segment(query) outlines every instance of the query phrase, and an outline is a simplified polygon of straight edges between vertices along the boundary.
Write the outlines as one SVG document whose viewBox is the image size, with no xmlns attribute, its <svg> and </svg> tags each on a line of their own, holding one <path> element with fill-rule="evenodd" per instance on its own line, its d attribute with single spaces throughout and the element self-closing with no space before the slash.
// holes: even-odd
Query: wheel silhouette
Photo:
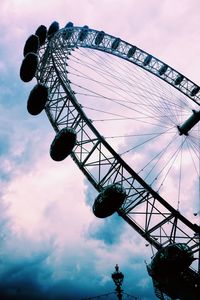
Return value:
<svg viewBox="0 0 200 300">
<path fill-rule="evenodd" d="M 188 219 L 194 210 L 198 211 L 200 186 L 199 179 L 200 162 L 199 158 L 200 142 L 200 109 L 200 87 L 160 60 L 135 46 L 104 32 L 82 27 L 75 27 L 70 23 L 60 30 L 58 22 L 53 22 L 48 30 L 42 25 L 27 41 L 24 48 L 24 58 L 20 71 L 21 79 L 26 82 L 36 76 L 37 84 L 30 94 L 27 107 L 30 114 L 37 115 L 44 108 L 51 124 L 56 132 L 56 136 L 51 146 L 50 155 L 56 161 L 62 160 L 69 154 L 99 194 L 95 200 L 93 207 L 94 214 L 101 218 L 106 217 L 117 211 L 120 216 L 158 251 L 148 268 L 148 272 L 152 277 L 157 295 L 161 300 L 165 293 L 174 298 L 188 299 L 188 294 L 197 300 L 200 289 L 199 260 L 200 247 L 199 242 L 199 226 Z M 194 208 L 190 207 L 191 197 L 195 202 Z M 180 211 L 185 211 L 185 217 Z"/>
</svg>

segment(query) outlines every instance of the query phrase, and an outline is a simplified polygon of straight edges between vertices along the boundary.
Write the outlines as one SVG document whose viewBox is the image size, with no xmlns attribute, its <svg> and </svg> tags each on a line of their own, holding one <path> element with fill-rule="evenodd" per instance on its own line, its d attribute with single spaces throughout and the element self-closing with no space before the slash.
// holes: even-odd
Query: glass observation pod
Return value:
<svg viewBox="0 0 200 300">
<path fill-rule="evenodd" d="M 99 31 L 95 39 L 95 45 L 100 45 L 102 42 L 105 35 L 105 32 L 104 31 L 100 31 L 100 33 Z"/>
<path fill-rule="evenodd" d="M 145 66 L 149 65 L 152 59 L 152 56 L 151 55 L 147 55 L 147 56 L 144 61 L 143 64 Z"/>
<path fill-rule="evenodd" d="M 86 38 L 88 34 L 89 28 L 86 24 L 85 27 L 84 25 L 79 34 L 79 40 L 83 42 Z"/>
<path fill-rule="evenodd" d="M 31 81 L 34 77 L 35 76 L 38 65 L 38 55 L 36 53 L 30 52 L 25 56 L 25 57 L 22 62 L 20 69 L 20 77 L 22 81 L 27 82 Z"/>
<path fill-rule="evenodd" d="M 44 44 L 47 37 L 47 29 L 45 25 L 40 25 L 37 29 L 35 33 L 36 36 L 37 34 L 39 41 L 39 45 L 42 46 Z"/>
<path fill-rule="evenodd" d="M 128 50 L 127 57 L 130 58 L 135 54 L 137 47 L 135 46 L 133 46 Z"/>
<path fill-rule="evenodd" d="M 32 115 L 36 115 L 40 114 L 45 107 L 46 103 L 48 99 L 48 87 L 45 87 L 47 86 L 41 84 L 37 84 L 31 91 L 27 102 L 27 108 L 28 112 Z"/>
<path fill-rule="evenodd" d="M 24 51 L 23 52 L 24 56 L 30 52 L 37 53 L 39 49 L 39 39 L 37 35 L 31 35 L 27 40 L 24 47 Z"/>
<path fill-rule="evenodd" d="M 72 22 L 68 22 L 65 27 L 65 30 L 64 35 L 63 35 L 66 40 L 71 38 L 71 37 L 73 33 L 73 23 Z"/>
<path fill-rule="evenodd" d="M 126 197 L 126 193 L 124 188 L 118 184 L 115 184 L 108 186 L 100 192 L 96 199 L 95 200 L 93 206 L 93 212 L 96 217 L 100 218 L 104 218 L 109 216 L 116 212 L 120 207 L 123 203 Z"/>
<path fill-rule="evenodd" d="M 59 27 L 59 23 L 56 21 L 54 21 L 54 23 L 53 21 L 49 27 L 48 31 L 47 32 L 48 39 L 51 39 L 54 35 L 57 31 L 58 33 Z"/>
<path fill-rule="evenodd" d="M 71 128 L 63 128 L 57 133 L 51 145 L 50 150 L 50 155 L 52 159 L 56 161 L 60 161 L 64 160 L 67 156 L 71 154 L 72 150 L 74 147 L 76 143 L 76 135 L 75 131 Z"/>
<path fill-rule="evenodd" d="M 116 50 L 117 49 L 119 45 L 121 40 L 118 38 L 116 38 L 113 42 L 111 46 L 112 51 L 113 50 Z"/>
<path fill-rule="evenodd" d="M 167 246 L 158 251 L 151 261 L 150 265 L 147 266 L 148 274 L 152 277 L 155 287 L 163 291 L 167 295 L 172 298 L 188 299 L 197 299 L 195 298 L 191 298 L 191 294 L 198 294 L 194 290 L 198 288 L 192 281 L 190 282 L 191 275 L 191 271 L 189 268 L 191 264 L 194 260 L 194 257 L 190 248 L 187 244 L 181 243 L 175 243 Z M 185 279 L 188 282 L 185 285 Z"/>
</svg>

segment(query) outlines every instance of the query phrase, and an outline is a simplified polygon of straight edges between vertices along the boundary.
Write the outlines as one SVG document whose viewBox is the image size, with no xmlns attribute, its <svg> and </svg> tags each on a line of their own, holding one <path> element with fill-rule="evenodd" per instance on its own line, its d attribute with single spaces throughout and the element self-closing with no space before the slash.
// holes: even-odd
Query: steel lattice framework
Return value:
<svg viewBox="0 0 200 300">
<path fill-rule="evenodd" d="M 175 209 L 143 180 L 113 149 L 100 133 L 95 128 L 82 109 L 76 98 L 76 93 L 72 90 L 68 76 L 67 64 L 70 53 L 80 47 L 93 49 L 111 54 L 126 60 L 142 68 L 163 80 L 184 94 L 200 106 L 200 98 L 199 87 L 187 78 L 163 62 L 137 47 L 118 39 L 118 45 L 114 49 L 112 45 L 117 38 L 106 33 L 99 44 L 95 41 L 100 31 L 89 29 L 84 39 L 80 40 L 80 34 L 83 27 L 74 27 L 61 29 L 40 49 L 39 53 L 40 61 L 36 76 L 38 82 L 43 83 L 49 87 L 49 100 L 46 106 L 46 113 L 53 127 L 56 132 L 65 127 L 69 127 L 75 129 L 77 136 L 77 143 L 72 152 L 71 156 L 80 169 L 95 188 L 99 192 L 109 184 L 118 183 L 125 188 L 127 197 L 122 207 L 118 210 L 118 214 L 134 229 L 154 247 L 158 250 L 167 245 L 173 243 L 186 243 L 192 250 L 195 256 L 199 260 L 200 246 L 198 237 L 200 233 L 200 229 L 198 225 L 192 223 Z M 194 278 L 199 278 L 198 270 L 189 269 Z M 131 48 L 133 55 L 128 56 Z"/>
</svg>

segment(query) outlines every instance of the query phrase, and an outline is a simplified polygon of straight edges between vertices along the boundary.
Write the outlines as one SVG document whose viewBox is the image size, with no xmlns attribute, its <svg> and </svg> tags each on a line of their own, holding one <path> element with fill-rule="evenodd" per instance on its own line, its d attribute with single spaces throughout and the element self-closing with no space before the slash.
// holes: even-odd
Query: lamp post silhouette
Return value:
<svg viewBox="0 0 200 300">
<path fill-rule="evenodd" d="M 121 300 L 122 300 L 122 293 L 123 291 L 121 287 L 123 282 L 124 276 L 122 272 L 119 272 L 119 267 L 117 263 L 115 267 L 115 272 L 113 272 L 111 276 L 116 286 L 116 290 L 118 299 Z"/>
<path fill-rule="evenodd" d="M 113 294 L 117 294 L 117 296 L 118 300 L 122 300 L 122 296 L 124 295 L 128 297 L 129 298 L 136 300 L 138 300 L 140 299 L 134 296 L 130 295 L 123 291 L 121 287 L 123 282 L 124 276 L 125 275 L 121 272 L 119 272 L 119 267 L 117 263 L 115 267 L 115 272 L 112 273 L 111 276 L 116 286 L 115 292 L 113 292 L 105 294 L 92 297 L 86 298 L 82 298 L 82 300 L 87 300 L 98 299 L 102 297 L 108 297 L 108 296 Z"/>
</svg>

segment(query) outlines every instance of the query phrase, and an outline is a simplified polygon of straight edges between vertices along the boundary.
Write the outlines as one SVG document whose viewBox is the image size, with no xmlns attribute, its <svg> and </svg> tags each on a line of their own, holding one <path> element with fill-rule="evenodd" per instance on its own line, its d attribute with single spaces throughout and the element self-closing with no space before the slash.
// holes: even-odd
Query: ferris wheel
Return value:
<svg viewBox="0 0 200 300">
<path fill-rule="evenodd" d="M 200 196 L 200 87 L 183 75 L 165 63 L 134 45 L 130 44 L 119 38 L 98 30 L 91 29 L 87 26 L 76 27 L 70 22 L 60 30 L 58 22 L 53 22 L 48 29 L 42 24 L 27 40 L 24 47 L 24 57 L 20 70 L 20 77 L 25 82 L 29 82 L 35 77 L 37 81 L 28 98 L 27 108 L 30 114 L 37 115 L 44 109 L 56 134 L 50 148 L 50 156 L 56 161 L 63 161 L 69 154 L 98 193 L 93 205 L 93 211 L 96 217 L 105 218 L 116 212 L 122 218 L 148 242 L 156 252 L 147 268 L 149 274 L 152 278 L 157 297 L 163 299 L 168 296 L 174 299 L 197 299 L 200 292 L 200 228 L 195 216 L 199 210 Z"/>
</svg>

